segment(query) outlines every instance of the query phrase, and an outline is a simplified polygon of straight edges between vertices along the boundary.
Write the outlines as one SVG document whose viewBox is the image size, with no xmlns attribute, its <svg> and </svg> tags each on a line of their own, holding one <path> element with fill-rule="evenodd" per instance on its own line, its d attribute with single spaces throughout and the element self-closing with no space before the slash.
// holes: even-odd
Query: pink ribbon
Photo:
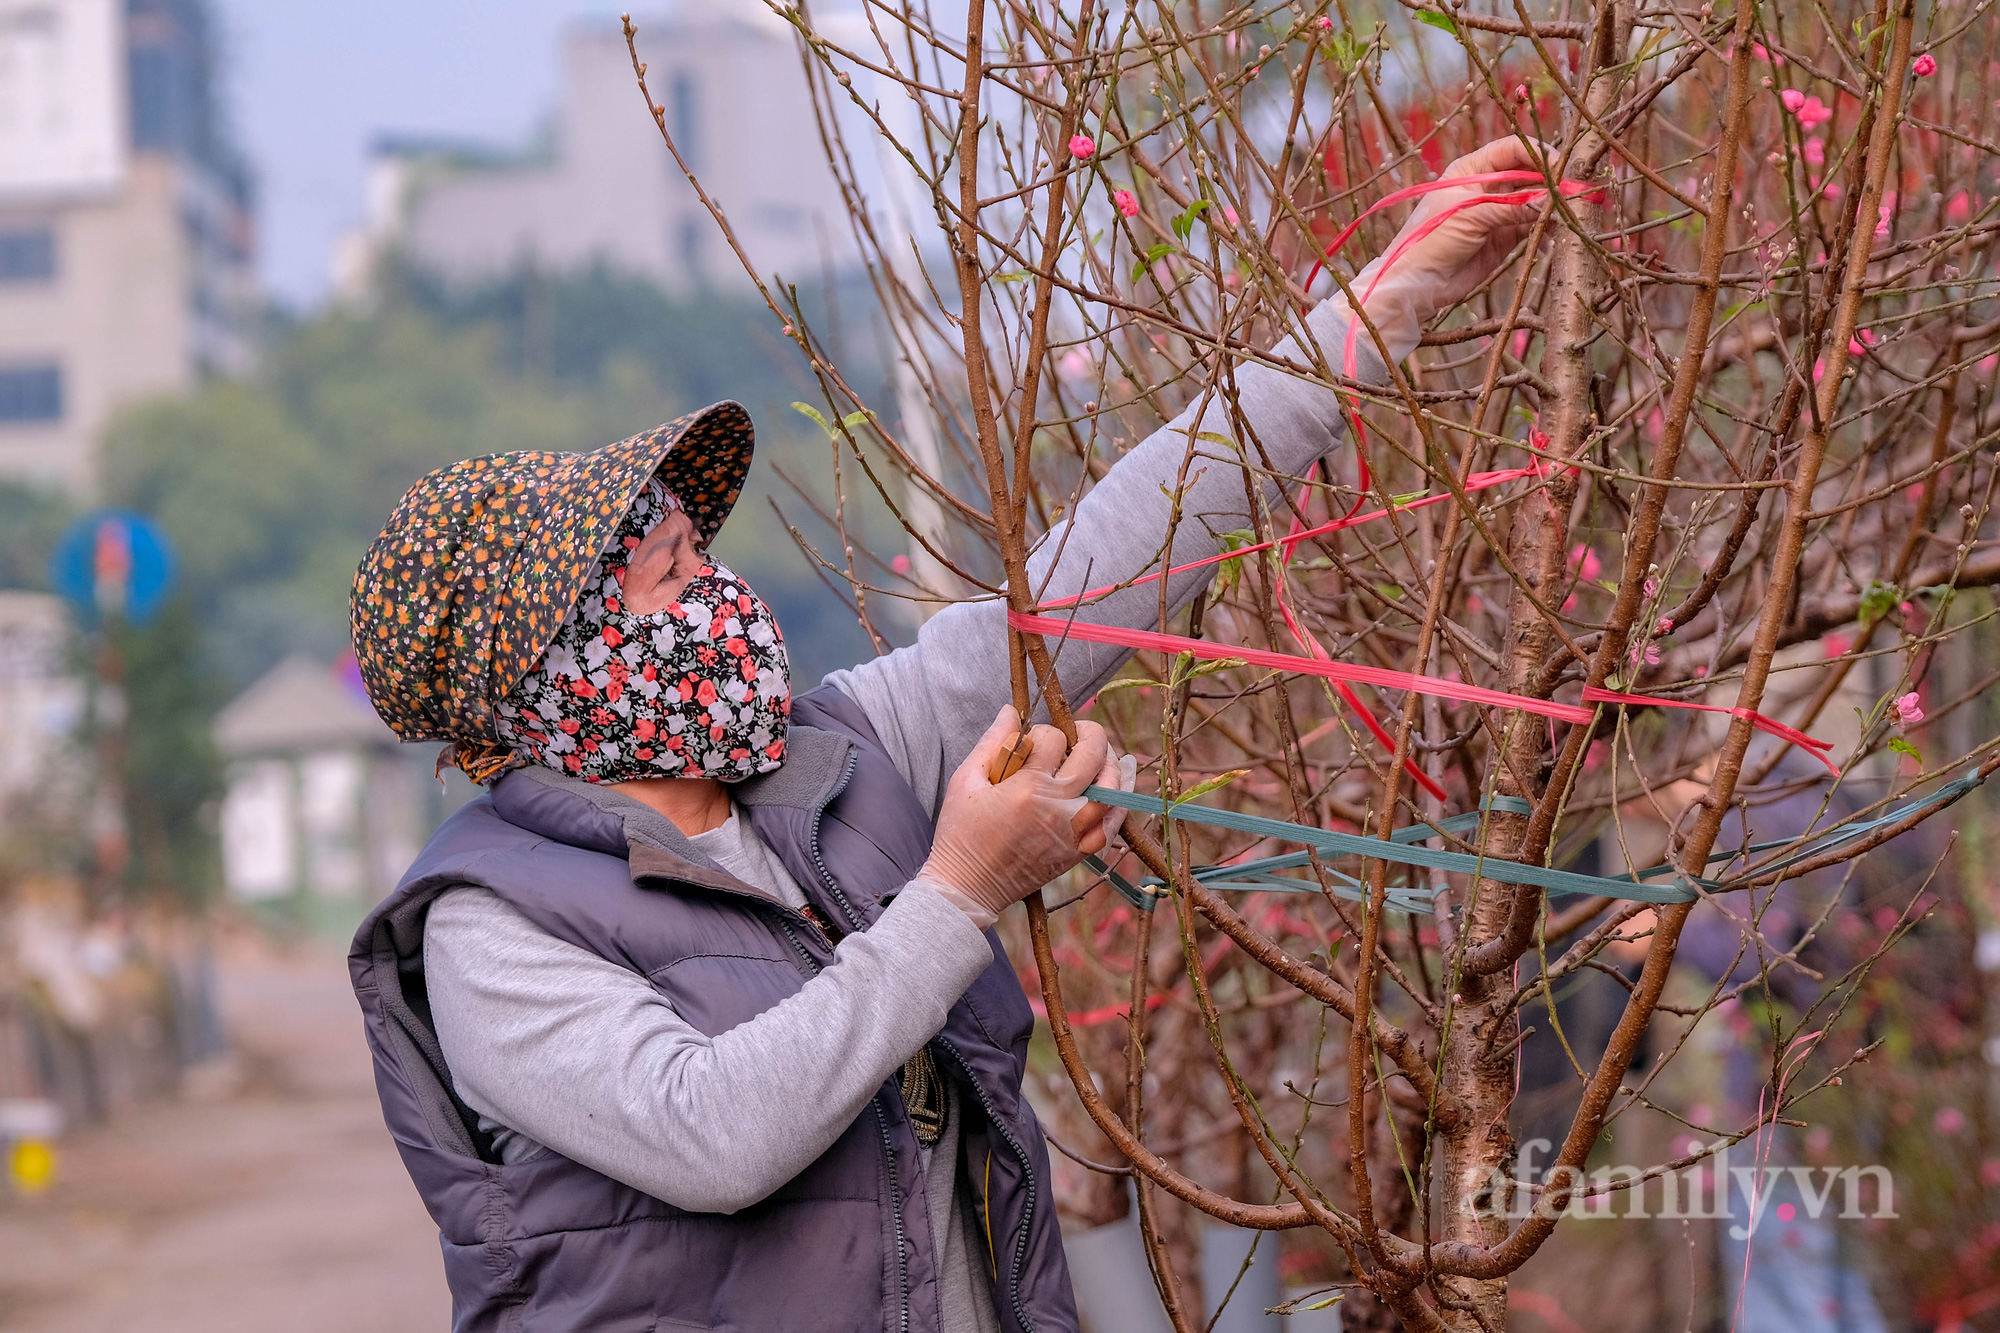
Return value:
<svg viewBox="0 0 2000 1333">
<path fill-rule="evenodd" d="M 1058 610 L 1103 597 L 1126 588 L 1140 586 L 1171 576 L 1279 548 L 1288 562 L 1296 545 L 1312 538 L 1384 518 L 1391 512 L 1409 512 L 1450 500 L 1453 496 L 1447 492 L 1362 514 L 1351 514 L 1308 529 L 1299 528 L 1295 519 L 1293 529 L 1283 538 L 1239 548 L 1118 583 L 1038 604 L 1039 610 Z M 1472 474 L 1467 480 L 1463 489 L 1469 494 L 1526 477 L 1543 475 L 1550 469 L 1539 459 L 1531 466 Z"/>
<path fill-rule="evenodd" d="M 1621 693 L 1596 687 L 1585 687 L 1582 696 L 1583 702 L 1662 707 L 1724 714 L 1748 720 L 1755 729 L 1804 749 L 1824 765 L 1837 778 L 1842 771 L 1826 754 L 1833 748 L 1832 742 L 1820 740 L 1750 709 Z"/>
<path fill-rule="evenodd" d="M 1571 723 L 1591 722 L 1595 714 L 1591 708 L 1516 695 L 1481 686 L 1387 668 L 1336 662 L 1328 659 L 1225 644 L 1157 632 L 1065 620 L 1009 610 L 1008 623 L 1013 629 L 1059 640 L 1065 638 L 1170 654 L 1185 653 L 1204 660 L 1239 659 L 1254 666 L 1318 676 L 1332 681 L 1414 691 L 1426 695 L 1529 712 Z"/>
</svg>

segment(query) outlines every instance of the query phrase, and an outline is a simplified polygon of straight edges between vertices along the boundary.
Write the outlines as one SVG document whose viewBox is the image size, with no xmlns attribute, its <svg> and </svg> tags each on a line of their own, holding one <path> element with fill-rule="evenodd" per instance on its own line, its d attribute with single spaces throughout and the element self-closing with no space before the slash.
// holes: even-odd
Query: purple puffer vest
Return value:
<svg viewBox="0 0 2000 1333">
<path fill-rule="evenodd" d="M 686 1021 L 713 1037 L 779 1003 L 833 958 L 817 926 L 712 867 L 628 836 L 623 807 L 601 790 L 531 768 L 510 773 L 443 824 L 394 893 L 360 926 L 350 959 L 387 1124 L 440 1233 L 456 1333 L 661 1333 L 690 1328 L 771 1333 L 935 1333 L 940 1323 L 937 1260 L 914 1132 L 893 1076 L 830 1150 L 764 1201 L 731 1215 L 688 1213 L 554 1153 L 510 1165 L 499 1163 L 451 1084 L 430 1020 L 421 956 L 425 912 L 438 893 L 468 883 L 492 889 L 545 931 L 646 976 Z M 958 1002 L 930 1047 L 941 1069 L 961 1083 L 960 1194 L 972 1197 L 975 1260 L 988 1270 L 1001 1327 L 1011 1333 L 1075 1333 L 1077 1317 L 1053 1206 L 1044 1136 L 1021 1091 L 1033 1015 L 1000 945 L 989 933 L 995 960 Z M 739 784 L 732 793 L 826 921 L 864 930 L 926 859 L 933 823 L 852 701 L 826 686 L 796 699 L 786 764 L 774 774 Z"/>
</svg>

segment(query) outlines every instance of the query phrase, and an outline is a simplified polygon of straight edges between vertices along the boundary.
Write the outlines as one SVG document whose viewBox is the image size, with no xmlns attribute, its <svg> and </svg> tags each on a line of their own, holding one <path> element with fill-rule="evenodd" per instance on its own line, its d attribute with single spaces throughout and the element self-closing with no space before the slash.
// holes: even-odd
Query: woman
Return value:
<svg viewBox="0 0 2000 1333">
<path fill-rule="evenodd" d="M 389 1126 L 441 1233 L 458 1330 L 1074 1330 L 1077 1326 L 1039 1127 L 1021 1092 L 1032 1014 L 991 926 L 999 913 L 1105 845 L 1122 815 L 1081 798 L 1088 783 L 1131 783 L 1100 728 L 1086 722 L 1072 751 L 1053 728 L 1036 725 L 1025 770 L 995 785 L 988 765 L 1016 733 L 998 602 L 961 603 L 937 614 L 909 647 L 835 675 L 795 699 L 775 621 L 747 585 L 705 554 L 748 472 L 753 437 L 743 409 L 725 402 L 591 455 L 502 454 L 446 468 L 412 489 L 362 563 L 353 603 L 356 650 L 375 706 L 404 740 L 446 739 L 447 757 L 491 790 L 450 819 L 358 934 L 351 960 Z M 1154 564 L 1187 441 L 1205 428 L 1197 406 L 1128 453 L 1029 561 L 1037 588 L 1056 598 L 1138 574 Z M 1366 297 L 1366 313 L 1393 360 L 1409 355 L 1423 323 L 1458 302 L 1512 249 L 1535 210 L 1499 204 L 1464 209 L 1412 245 Z M 1339 440 L 1340 404 L 1326 386 L 1257 365 L 1239 370 L 1240 416 L 1279 473 L 1300 475 Z M 1212 552 L 1211 536 L 1250 525 L 1240 475 L 1220 466 L 1192 475 L 1170 564 Z M 1275 360 L 1337 362 L 1350 312 L 1338 299 L 1317 308 Z M 1086 699 L 1123 664 L 1125 652 L 1072 641 L 1057 664 L 1065 693 Z M 1116 594 L 1080 613 L 1103 624 L 1156 625 L 1157 589 Z M 1452 177 L 1537 166 L 1522 143 L 1504 139 L 1452 164 Z M 1432 193 L 1403 233 L 1466 196 L 1470 190 Z M 1206 572 L 1169 579 L 1169 602 L 1185 606 Z"/>
</svg>

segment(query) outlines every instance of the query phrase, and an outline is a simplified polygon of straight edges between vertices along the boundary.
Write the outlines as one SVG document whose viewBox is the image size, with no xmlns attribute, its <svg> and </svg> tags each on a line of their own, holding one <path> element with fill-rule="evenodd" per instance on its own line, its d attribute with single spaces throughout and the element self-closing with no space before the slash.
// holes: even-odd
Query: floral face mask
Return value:
<svg viewBox="0 0 2000 1333">
<path fill-rule="evenodd" d="M 784 643 L 770 608 L 740 579 L 712 557 L 666 610 L 641 616 L 624 609 L 623 588 L 628 562 L 646 533 L 679 506 L 656 480 L 641 494 L 539 665 L 518 683 L 497 710 L 497 731 L 524 758 L 589 781 L 607 783 L 658 777 L 709 777 L 731 782 L 775 770 L 782 764 L 790 706 L 789 671 Z"/>
</svg>

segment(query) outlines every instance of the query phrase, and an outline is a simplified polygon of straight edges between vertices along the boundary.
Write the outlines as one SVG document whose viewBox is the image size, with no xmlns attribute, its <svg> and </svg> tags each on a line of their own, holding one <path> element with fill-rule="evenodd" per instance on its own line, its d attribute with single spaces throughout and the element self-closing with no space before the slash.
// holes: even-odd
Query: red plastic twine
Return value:
<svg viewBox="0 0 2000 1333">
<path fill-rule="evenodd" d="M 1238 659 L 1253 666 L 1317 676 L 1329 680 L 1368 731 L 1391 751 L 1395 741 L 1350 687 L 1364 684 L 1536 714 L 1569 723 L 1590 723 L 1596 715 L 1591 707 L 1542 700 L 1422 674 L 1333 661 L 1327 650 L 1299 624 L 1291 609 L 1282 573 L 1276 584 L 1276 603 L 1290 633 L 1307 652 L 1298 654 L 1234 646 L 1152 631 L 1126 629 L 1009 610 L 1007 623 L 1017 631 L 1213 660 Z M 1170 576 L 1278 548 L 1287 566 L 1297 545 L 1307 539 L 1453 499 L 1450 491 L 1362 514 L 1356 513 L 1373 483 L 1365 452 L 1365 427 L 1352 400 L 1346 406 L 1356 451 L 1359 495 L 1347 515 L 1308 529 L 1295 517 L 1285 538 L 1233 550 L 1039 605 L 1038 610 L 1059 610 Z M 1405 252 L 1459 212 L 1479 205 L 1523 205 L 1550 193 L 1545 177 L 1535 171 L 1515 170 L 1441 179 L 1396 190 L 1364 211 L 1325 249 L 1328 258 L 1340 250 L 1369 215 L 1437 190 L 1498 183 L 1532 183 L 1532 189 L 1477 195 L 1446 207 L 1393 246 L 1361 297 L 1362 304 Z M 1833 746 L 1749 709 L 1658 698 L 1585 687 L 1582 703 L 1665 707 L 1726 714 L 1748 720 L 1757 730 L 1806 749 L 1838 776 L 1840 770 L 1826 754 Z M 1471 474 L 1462 485 L 1467 494 L 1516 480 L 1548 475 L 1555 467 L 1539 457 L 1526 467 Z M 1349 320 L 1343 352 L 1343 375 L 1355 379 L 1359 320 Z M 1564 197 L 1602 200 L 1603 187 L 1565 179 L 1558 184 Z M 1447 792 L 1409 757 L 1404 765 L 1413 780 L 1442 802 Z M 1316 263 L 1305 284 L 1309 287 L 1322 265 Z"/>
<path fill-rule="evenodd" d="M 1585 703 L 1606 703 L 1633 706 L 1643 705 L 1724 714 L 1748 720 L 1755 729 L 1804 749 L 1838 777 L 1842 771 L 1827 755 L 1833 747 L 1832 742 L 1820 740 L 1750 709 L 1621 693 L 1596 687 L 1585 687 L 1582 696 Z"/>
<path fill-rule="evenodd" d="M 1387 668 L 1339 662 L 1149 631 L 1094 624 L 1010 611 L 1007 622 L 1017 630 L 1057 639 L 1067 638 L 1171 654 L 1185 653 L 1204 660 L 1238 659 L 1250 665 L 1317 676 L 1330 680 L 1413 691 L 1432 696 L 1525 711 L 1572 723 L 1590 722 L 1595 714 L 1591 708 L 1516 695 L 1481 686 Z"/>
<path fill-rule="evenodd" d="M 1317 676 L 1340 684 L 1359 683 L 1536 714 L 1560 721 L 1586 724 L 1596 716 L 1593 708 L 1518 695 L 1443 678 L 1385 668 L 1336 662 L 1329 659 L 1237 646 L 1152 631 L 1129 629 L 1011 611 L 1006 619 L 1013 629 L 1060 640 L 1066 638 L 1174 655 L 1184 653 L 1203 660 L 1236 659 L 1253 666 Z M 1665 707 L 1730 715 L 1748 720 L 1758 730 L 1808 750 L 1834 773 L 1841 772 L 1826 755 L 1833 745 L 1749 709 L 1629 694 L 1587 686 L 1582 695 L 1583 703 Z"/>
</svg>

